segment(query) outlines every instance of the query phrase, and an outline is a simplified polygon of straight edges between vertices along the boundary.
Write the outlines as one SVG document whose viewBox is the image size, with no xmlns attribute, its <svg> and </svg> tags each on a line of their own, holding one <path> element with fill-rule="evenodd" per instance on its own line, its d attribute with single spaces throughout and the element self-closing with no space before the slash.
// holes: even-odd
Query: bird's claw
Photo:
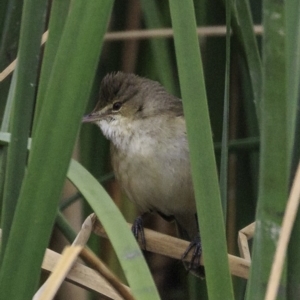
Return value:
<svg viewBox="0 0 300 300">
<path fill-rule="evenodd" d="M 182 256 L 182 260 L 185 259 L 192 249 L 194 249 L 193 251 L 192 258 L 190 262 L 190 268 L 191 268 L 195 265 L 200 265 L 200 259 L 202 252 L 202 247 L 201 242 L 199 236 L 197 236 L 191 241 L 189 245 L 185 251 Z"/>
<path fill-rule="evenodd" d="M 196 236 L 190 243 L 186 250 L 185 251 L 182 256 L 182 260 L 184 260 L 190 252 L 191 251 L 193 250 L 192 257 L 190 262 L 187 266 L 187 270 L 189 271 L 193 271 L 197 273 L 199 277 L 204 278 L 205 276 L 204 271 L 204 267 L 200 265 L 200 260 L 202 252 L 202 248 L 201 241 L 199 236 Z"/>
<path fill-rule="evenodd" d="M 141 216 L 138 216 L 134 221 L 131 229 L 133 233 L 133 234 L 137 240 L 138 242 L 140 237 L 141 246 L 145 251 L 146 247 L 146 242 L 144 232 L 143 220 Z"/>
</svg>

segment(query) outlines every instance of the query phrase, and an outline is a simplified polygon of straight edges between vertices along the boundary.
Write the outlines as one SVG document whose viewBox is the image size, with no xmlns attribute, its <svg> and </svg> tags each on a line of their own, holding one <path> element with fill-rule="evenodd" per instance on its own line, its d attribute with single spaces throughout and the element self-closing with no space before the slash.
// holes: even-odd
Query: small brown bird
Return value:
<svg viewBox="0 0 300 300">
<path fill-rule="evenodd" d="M 111 142 L 111 156 L 113 169 L 117 180 L 131 201 L 137 205 L 142 214 L 148 212 L 157 212 L 168 220 L 175 220 L 180 237 L 192 242 L 183 257 L 193 248 L 194 256 L 193 262 L 185 266 L 196 275 L 203 277 L 203 268 L 198 264 L 201 252 L 201 246 L 196 215 L 196 208 L 190 166 L 188 145 L 185 121 L 183 113 L 182 101 L 169 93 L 157 82 L 131 74 L 118 72 L 106 75 L 102 81 L 100 88 L 99 102 L 93 112 L 83 118 L 83 122 L 91 122 L 97 124 L 105 135 Z M 139 216 L 132 227 L 136 238 L 139 233 L 143 234 L 142 220 Z"/>
</svg>

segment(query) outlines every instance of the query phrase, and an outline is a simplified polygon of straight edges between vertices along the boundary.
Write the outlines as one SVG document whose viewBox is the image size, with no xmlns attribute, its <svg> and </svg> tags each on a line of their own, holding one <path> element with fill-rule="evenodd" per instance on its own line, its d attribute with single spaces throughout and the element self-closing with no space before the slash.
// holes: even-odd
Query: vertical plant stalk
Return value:
<svg viewBox="0 0 300 300">
<path fill-rule="evenodd" d="M 154 38 L 149 41 L 152 49 L 154 60 L 158 74 L 161 83 L 169 92 L 174 94 L 177 91 L 174 82 L 173 72 L 172 65 L 172 58 L 169 50 L 168 43 L 166 39 L 156 39 Z M 154 1 L 145 0 L 141 0 L 141 4 L 146 24 L 149 29 L 159 28 L 163 28 L 163 18 L 159 10 L 158 4 Z"/>
<path fill-rule="evenodd" d="M 281 277 L 282 273 L 288 245 L 295 219 L 298 211 L 300 198 L 300 165 L 299 163 L 291 191 L 287 204 L 286 210 L 285 212 L 278 242 L 269 280 L 265 300 L 275 300 L 278 292 Z"/>
<path fill-rule="evenodd" d="M 58 202 L 64 182 L 82 116 L 90 91 L 100 53 L 102 42 L 112 7 L 113 1 L 109 0 L 102 1 L 92 0 L 87 2 L 78 0 L 73 2 L 65 26 L 54 62 L 37 128 L 34 134 L 30 155 L 30 160 L 20 194 L 19 202 L 16 210 L 12 227 L 0 272 L 0 299 L 12 299 L 17 300 L 30 299 L 38 282 L 43 255 L 49 239 L 56 215 Z"/>
<path fill-rule="evenodd" d="M 14 96 L 16 80 L 16 76 L 13 75 L 10 86 L 6 103 L 5 109 L 1 126 L 0 131 L 3 132 L 8 132 L 9 126 L 9 118 L 11 114 L 12 106 L 12 104 Z M 8 148 L 6 144 L 5 147 L 1 147 L 0 150 L 0 213 L 2 216 L 3 206 L 3 199 L 4 187 L 6 163 Z M 0 253 L 1 251 L 1 244 L 0 246 Z M 1 257 L 0 259 L 0 266 L 1 264 Z"/>
<path fill-rule="evenodd" d="M 49 82 L 50 77 L 54 59 L 58 49 L 59 43 L 63 30 L 67 16 L 69 10 L 70 0 L 58 1 L 60 0 L 53 0 L 51 8 L 49 24 L 49 28 L 48 29 L 49 33 L 43 57 L 43 61 L 41 71 L 37 97 L 37 102 L 36 102 L 34 119 L 33 128 L 33 132 L 35 131 L 38 121 L 38 117 L 41 111 L 45 97 L 46 90 Z"/>
<path fill-rule="evenodd" d="M 296 299 L 299 294 L 300 270 L 300 257 L 299 253 L 300 243 L 299 238 L 300 232 L 300 212 L 298 208 L 298 211 L 292 232 L 291 238 L 289 244 L 288 252 L 287 275 L 287 294 L 290 299 Z M 300 160 L 300 106 L 300 97 L 298 97 L 298 108 L 296 117 L 294 138 L 292 159 L 291 160 L 290 185 L 291 186 L 294 177 L 296 172 L 297 166 Z"/>
<path fill-rule="evenodd" d="M 298 103 L 300 89 L 299 85 L 300 75 L 300 54 L 299 56 L 300 48 L 300 2 L 297 0 L 286 0 L 286 46 L 287 68 L 287 80 L 288 106 L 287 113 L 289 117 L 288 120 L 288 134 L 289 151 L 292 151 L 294 143 L 295 133 L 296 116 L 297 112 L 299 115 L 299 101 Z"/>
<path fill-rule="evenodd" d="M 196 32 L 196 24 L 193 1 L 170 0 L 169 3 L 171 12 L 172 24 L 173 29 L 177 63 L 179 74 L 181 92 L 186 122 L 190 153 L 192 175 L 197 207 L 198 219 L 201 230 L 201 235 L 203 250 L 203 256 L 206 273 L 207 286 L 209 298 L 216 300 L 219 299 L 233 299 L 232 283 L 229 271 L 226 242 L 217 172 L 213 146 L 211 129 L 206 96 L 202 64 L 199 47 L 198 38 Z"/>
<path fill-rule="evenodd" d="M 41 1 L 27 1 L 24 3 L 18 54 L 18 61 L 14 76 L 15 76 L 15 91 L 13 94 L 13 108 L 11 120 L 10 119 L 12 137 L 7 154 L 7 160 L 4 186 L 3 205 L 2 215 L 1 219 L 3 232 L 0 256 L 0 264 L 2 261 L 12 223 L 25 170 L 27 155 L 27 145 L 32 117 L 35 93 L 40 49 L 40 45 L 43 28 L 45 21 L 45 14 L 47 3 L 45 0 Z"/>
<path fill-rule="evenodd" d="M 252 21 L 250 5 L 248 0 L 241 0 L 239 1 L 232 1 L 232 14 L 233 28 L 237 36 L 243 47 L 245 54 L 245 59 L 248 66 L 254 99 L 253 100 L 256 108 L 257 120 L 260 125 L 261 113 L 261 104 L 262 82 L 262 67 L 261 60 L 259 52 L 257 40 L 253 28 L 253 21 Z"/>
<path fill-rule="evenodd" d="M 226 57 L 225 80 L 224 105 L 223 116 L 223 120 L 222 143 L 221 156 L 220 179 L 220 188 L 222 205 L 223 211 L 224 222 L 226 225 L 227 211 L 227 197 L 228 187 L 227 189 L 228 183 L 228 139 L 229 117 L 229 109 L 230 87 L 230 34 L 231 26 L 230 28 L 231 20 L 231 0 L 226 0 Z"/>
<path fill-rule="evenodd" d="M 1 72 L 11 61 L 11 58 L 17 55 L 18 42 L 20 30 L 21 19 L 22 15 L 23 1 L 13 0 L 5 0 L 1 1 L 0 8 L 1 13 L 0 14 L 0 68 Z M 1 90 L 0 101 L 3 101 L 3 95 Z"/>
<path fill-rule="evenodd" d="M 259 193 L 256 218 L 256 227 L 253 246 L 252 265 L 247 291 L 247 299 L 263 299 L 265 293 L 278 238 L 284 210 L 288 193 L 288 171 L 287 120 L 286 114 L 287 108 L 286 81 L 285 27 L 285 11 L 284 2 L 279 2 L 275 0 L 265 0 L 263 4 L 263 23 L 264 27 L 263 48 L 263 91 L 261 107 L 261 140 Z"/>
<path fill-rule="evenodd" d="M 293 178 L 300 158 L 300 96 L 299 92 L 300 68 L 300 17 L 300 2 L 297 0 L 286 0 L 286 23 L 287 59 L 287 83 L 288 99 L 289 99 L 287 112 L 288 118 L 288 129 L 287 131 L 289 134 L 288 138 L 289 150 L 293 152 L 291 162 L 290 182 Z M 299 295 L 300 290 L 299 286 L 300 278 L 300 255 L 299 251 L 300 247 L 300 243 L 299 239 L 300 233 L 300 211 L 298 211 L 289 244 L 287 266 L 287 295 L 288 299 L 296 299 Z"/>
</svg>

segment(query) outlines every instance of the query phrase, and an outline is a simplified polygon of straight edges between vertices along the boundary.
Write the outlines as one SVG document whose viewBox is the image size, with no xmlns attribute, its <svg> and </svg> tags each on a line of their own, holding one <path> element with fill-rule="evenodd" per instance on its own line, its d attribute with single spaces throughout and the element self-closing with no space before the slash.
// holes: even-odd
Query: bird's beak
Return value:
<svg viewBox="0 0 300 300">
<path fill-rule="evenodd" d="M 99 113 L 99 111 L 95 111 L 97 112 L 93 112 L 83 117 L 82 122 L 83 123 L 93 123 L 101 119 L 101 117 Z"/>
</svg>

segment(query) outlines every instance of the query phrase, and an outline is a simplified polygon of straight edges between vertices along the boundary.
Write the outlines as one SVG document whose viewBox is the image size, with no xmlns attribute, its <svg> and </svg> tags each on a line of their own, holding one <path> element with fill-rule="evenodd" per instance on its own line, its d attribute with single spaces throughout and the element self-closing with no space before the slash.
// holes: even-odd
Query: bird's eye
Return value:
<svg viewBox="0 0 300 300">
<path fill-rule="evenodd" d="M 117 111 L 121 108 L 122 104 L 121 102 L 115 102 L 113 105 L 112 109 L 115 111 Z"/>
</svg>

